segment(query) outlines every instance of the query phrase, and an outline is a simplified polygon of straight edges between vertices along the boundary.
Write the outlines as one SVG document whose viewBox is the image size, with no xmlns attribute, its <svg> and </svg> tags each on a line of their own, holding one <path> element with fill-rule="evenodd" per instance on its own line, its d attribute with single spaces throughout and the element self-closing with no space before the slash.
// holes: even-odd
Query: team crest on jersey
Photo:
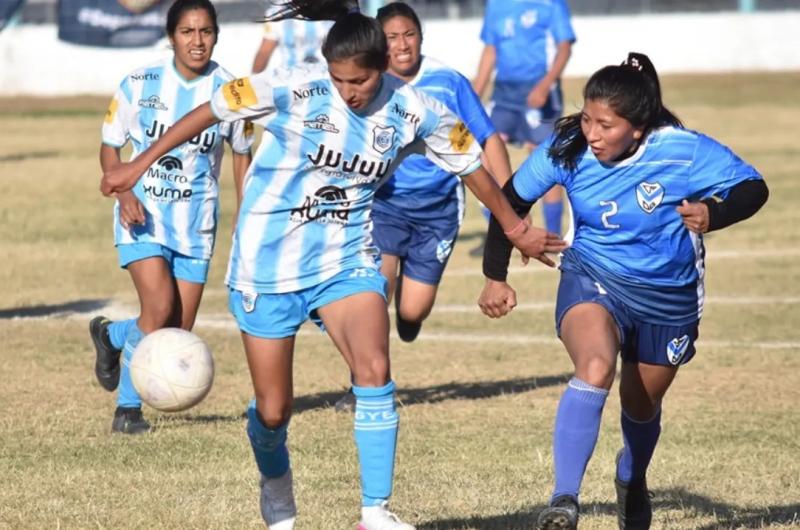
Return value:
<svg viewBox="0 0 800 530">
<path fill-rule="evenodd" d="M 317 130 L 320 130 L 333 133 L 339 133 L 339 131 L 334 124 L 330 122 L 329 116 L 325 114 L 321 114 L 316 116 L 313 120 L 304 121 L 304 127 Z"/>
<path fill-rule="evenodd" d="M 656 207 L 660 205 L 666 192 L 660 183 L 655 183 L 641 182 L 636 188 L 636 195 L 639 206 L 648 214 L 652 213 Z"/>
<path fill-rule="evenodd" d="M 523 28 L 529 28 L 536 24 L 538 17 L 538 12 L 534 10 L 531 10 L 524 12 L 520 19 L 520 22 Z"/>
<path fill-rule="evenodd" d="M 681 337 L 672 339 L 667 345 L 667 355 L 670 363 L 674 365 L 678 365 L 684 356 L 688 348 L 690 342 L 688 334 Z"/>
<path fill-rule="evenodd" d="M 145 99 L 140 99 L 137 104 L 142 107 L 147 108 L 164 111 L 168 110 L 167 106 L 163 103 L 157 95 L 153 95 Z"/>
<path fill-rule="evenodd" d="M 375 150 L 381 154 L 385 154 L 390 149 L 391 149 L 394 143 L 394 137 L 397 130 L 392 126 L 387 127 L 377 126 L 373 130 L 373 143 L 372 145 Z"/>
<path fill-rule="evenodd" d="M 438 243 L 436 250 L 436 255 L 440 263 L 444 263 L 452 251 L 452 246 L 453 240 L 452 239 L 448 240 L 443 240 Z"/>
</svg>

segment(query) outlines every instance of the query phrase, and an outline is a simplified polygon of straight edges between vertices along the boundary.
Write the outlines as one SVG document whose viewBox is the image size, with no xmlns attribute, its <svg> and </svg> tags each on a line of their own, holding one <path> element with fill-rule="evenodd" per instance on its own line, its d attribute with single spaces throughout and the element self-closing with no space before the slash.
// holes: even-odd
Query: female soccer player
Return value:
<svg viewBox="0 0 800 530">
<path fill-rule="evenodd" d="M 270 529 L 292 528 L 296 515 L 286 438 L 292 403 L 292 359 L 297 328 L 308 318 L 323 325 L 349 366 L 356 398 L 355 439 L 360 463 L 362 491 L 361 530 L 411 529 L 388 511 L 387 502 L 391 492 L 398 425 L 388 354 L 388 315 L 385 296 L 386 281 L 379 272 L 371 235 L 370 207 L 375 190 L 407 146 L 420 149 L 449 172 L 462 175 L 469 186 L 495 213 L 512 241 L 524 254 L 552 264 L 542 253 L 566 246 L 553 234 L 527 226 L 513 211 L 494 180 L 480 165 L 480 148 L 466 127 L 443 105 L 384 73 L 387 65 L 387 43 L 379 22 L 358 12 L 358 2 L 353 0 L 306 1 L 289 2 L 272 18 L 336 19 L 322 47 L 328 65 L 298 67 L 278 78 L 261 74 L 227 83 L 207 104 L 201 105 L 131 163 L 105 174 L 100 188 L 105 194 L 130 188 L 150 164 L 170 149 L 221 119 L 258 118 L 268 132 L 248 173 L 227 275 L 230 308 L 240 327 L 256 396 L 248 411 L 248 433 L 261 476 L 261 512 Z"/>
<path fill-rule="evenodd" d="M 388 300 L 395 296 L 395 321 L 400 339 L 410 343 L 416 338 L 423 322 L 432 310 L 440 281 L 455 243 L 464 211 L 464 188 L 458 177 L 438 166 L 422 155 L 411 155 L 405 159 L 376 193 L 373 205 L 373 237 L 381 255 L 381 271 L 388 282 Z M 422 34 L 421 23 L 413 8 L 402 2 L 393 2 L 377 10 L 377 18 L 386 34 L 389 52 L 388 73 L 402 80 L 442 103 L 462 120 L 483 147 L 489 169 L 501 186 L 511 177 L 510 163 L 504 142 L 496 132 L 470 82 L 455 70 L 421 54 Z M 348 411 L 354 408 L 354 397 L 350 391 L 336 403 L 336 411 Z"/>
<path fill-rule="evenodd" d="M 553 184 L 563 184 L 574 210 L 575 236 L 571 247 L 563 253 L 556 311 L 557 331 L 576 369 L 559 403 L 553 438 L 555 485 L 550 504 L 539 516 L 540 529 L 577 528 L 579 488 L 598 436 L 601 414 L 615 374 L 617 352 L 622 356 L 620 391 L 622 409 L 621 424 L 624 446 L 618 454 L 615 479 L 620 529 L 649 529 L 652 513 L 645 476 L 660 433 L 661 402 L 679 367 L 693 358 L 703 304 L 704 251 L 702 235 L 750 217 L 766 202 L 769 192 L 759 173 L 727 148 L 707 136 L 683 128 L 679 120 L 663 105 L 657 73 L 647 56 L 631 53 L 622 65 L 604 67 L 591 77 L 584 88 L 583 111 L 559 120 L 554 135 L 527 160 L 503 190 L 520 215 Z M 497 223 L 492 220 L 484 260 L 486 284 L 478 304 L 489 317 L 502 317 L 516 305 L 516 294 L 505 281 L 510 247 Z"/>
<path fill-rule="evenodd" d="M 143 336 L 157 329 L 172 326 L 190 330 L 194 323 L 206 279 L 216 231 L 218 202 L 218 181 L 223 153 L 223 140 L 228 140 L 233 150 L 233 173 L 238 191 L 250 161 L 251 129 L 241 120 L 215 124 L 196 133 L 187 142 L 149 164 L 143 177 L 132 190 L 119 193 L 114 213 L 115 238 L 120 266 L 129 271 L 140 301 L 139 318 L 114 322 L 99 316 L 90 322 L 90 332 L 96 351 L 95 373 L 99 382 L 107 391 L 119 390 L 111 431 L 132 434 L 150 431 L 150 425 L 141 414 L 141 400 L 131 382 L 128 365 L 133 351 Z M 234 77 L 210 59 L 219 33 L 215 8 L 208 0 L 177 0 L 168 10 L 166 28 L 174 53 L 172 57 L 133 71 L 123 79 L 107 111 L 102 130 L 101 166 L 105 172 L 120 165 L 120 148 L 129 141 L 133 141 L 133 157 L 145 150 L 183 116 L 198 105 L 208 101 L 216 89 Z M 125 353 L 120 371 L 120 349 Z"/>
</svg>

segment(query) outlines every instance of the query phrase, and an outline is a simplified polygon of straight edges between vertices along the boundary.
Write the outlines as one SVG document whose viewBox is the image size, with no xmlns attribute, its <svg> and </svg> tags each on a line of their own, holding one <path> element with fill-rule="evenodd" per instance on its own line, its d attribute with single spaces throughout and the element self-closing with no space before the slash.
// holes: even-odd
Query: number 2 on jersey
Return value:
<svg viewBox="0 0 800 530">
<path fill-rule="evenodd" d="M 616 201 L 600 201 L 600 205 L 604 207 L 608 207 L 608 209 L 602 213 L 601 218 L 602 223 L 604 227 L 611 229 L 615 229 L 620 228 L 620 224 L 610 223 L 610 217 L 618 213 L 618 206 Z"/>
</svg>

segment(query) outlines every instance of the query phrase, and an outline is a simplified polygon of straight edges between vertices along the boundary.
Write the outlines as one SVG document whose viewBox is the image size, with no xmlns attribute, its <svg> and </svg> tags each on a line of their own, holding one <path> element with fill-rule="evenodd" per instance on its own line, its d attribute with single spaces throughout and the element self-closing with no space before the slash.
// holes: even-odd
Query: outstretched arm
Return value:
<svg viewBox="0 0 800 530">
<path fill-rule="evenodd" d="M 506 145 L 498 133 L 493 133 L 486 141 L 483 147 L 483 156 L 482 160 L 486 168 L 495 179 L 500 187 L 504 186 L 511 177 L 511 171 L 510 160 Z"/>
<path fill-rule="evenodd" d="M 253 73 L 259 73 L 265 70 L 274 52 L 278 45 L 277 41 L 266 39 L 263 39 L 254 59 L 252 70 Z"/>
<path fill-rule="evenodd" d="M 132 161 L 120 164 L 109 170 L 104 169 L 104 174 L 101 181 L 100 190 L 106 196 L 131 189 L 145 171 L 161 157 L 174 148 L 184 143 L 214 124 L 220 121 L 214 114 L 211 109 L 210 103 L 204 103 L 179 120 L 160 138 L 147 149 L 141 153 Z"/>
</svg>

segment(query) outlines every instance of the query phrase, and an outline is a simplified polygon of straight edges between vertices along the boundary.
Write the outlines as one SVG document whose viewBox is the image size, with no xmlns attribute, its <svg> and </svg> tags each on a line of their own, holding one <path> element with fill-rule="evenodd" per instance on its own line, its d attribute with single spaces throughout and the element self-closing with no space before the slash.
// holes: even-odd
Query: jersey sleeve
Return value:
<svg viewBox="0 0 800 530">
<path fill-rule="evenodd" d="M 263 30 L 263 39 L 272 41 L 276 42 L 280 42 L 282 33 L 282 22 L 277 22 L 269 21 L 264 23 Z"/>
<path fill-rule="evenodd" d="M 571 15 L 566 1 L 562 0 L 557 0 L 554 4 L 554 15 L 552 20 L 551 29 L 554 39 L 556 43 L 567 42 L 576 42 L 576 37 L 571 22 Z"/>
<path fill-rule="evenodd" d="M 536 201 L 555 184 L 563 184 L 560 171 L 549 157 L 548 151 L 552 143 L 552 137 L 536 148 L 532 154 L 527 158 L 513 176 L 513 187 L 517 194 L 526 201 Z"/>
<path fill-rule="evenodd" d="M 254 143 L 254 127 L 252 122 L 248 120 L 238 120 L 232 124 L 232 126 L 229 141 L 231 148 L 235 153 L 244 154 L 249 152 Z"/>
<path fill-rule="evenodd" d="M 102 127 L 102 142 L 107 145 L 118 148 L 124 146 L 127 142 L 129 138 L 130 125 L 135 112 L 130 100 L 130 91 L 126 77 L 117 90 L 110 103 L 105 115 Z"/>
<path fill-rule="evenodd" d="M 275 101 L 275 90 L 268 81 L 269 76 L 266 72 L 252 76 L 235 79 L 224 84 L 213 94 L 210 103 L 213 114 L 222 121 L 233 122 L 242 118 L 254 118 L 275 112 L 277 108 Z"/>
<path fill-rule="evenodd" d="M 438 166 L 449 173 L 461 176 L 467 175 L 475 171 L 480 165 L 481 147 L 464 122 L 445 106 L 437 100 L 419 93 L 424 105 L 428 110 L 417 132 L 417 136 L 424 144 L 425 156 Z"/>
<path fill-rule="evenodd" d="M 485 144 L 486 140 L 496 132 L 495 128 L 486 112 L 480 99 L 473 89 L 470 83 L 465 77 L 460 74 L 456 74 L 456 94 L 455 109 L 456 113 L 463 121 L 481 145 Z"/>
<path fill-rule="evenodd" d="M 689 191 L 689 198 L 698 200 L 714 196 L 722 199 L 726 198 L 729 190 L 736 185 L 746 180 L 763 179 L 757 170 L 740 158 L 727 147 L 704 135 L 699 135 L 690 172 L 688 187 Z"/>
<path fill-rule="evenodd" d="M 493 32 L 492 22 L 494 18 L 493 2 L 491 0 L 487 2 L 480 35 L 481 41 L 488 45 L 496 46 L 497 41 L 497 35 Z"/>
</svg>

